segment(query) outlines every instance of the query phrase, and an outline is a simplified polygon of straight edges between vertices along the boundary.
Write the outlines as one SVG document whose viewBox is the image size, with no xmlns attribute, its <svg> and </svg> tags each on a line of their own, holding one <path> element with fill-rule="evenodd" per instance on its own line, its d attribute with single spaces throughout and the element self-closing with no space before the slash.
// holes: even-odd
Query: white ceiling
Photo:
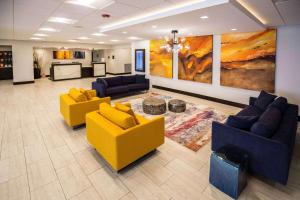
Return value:
<svg viewBox="0 0 300 200">
<path fill-rule="evenodd" d="M 105 0 L 95 0 L 94 4 L 97 9 L 71 4 L 65 3 L 65 0 L 0 0 L 0 39 L 5 39 L 28 40 L 36 33 L 46 33 L 50 37 L 45 37 L 44 41 L 66 42 L 71 39 L 76 39 L 79 37 L 89 37 L 89 40 L 79 40 L 83 43 L 91 43 L 104 42 L 107 44 L 121 44 L 132 42 L 128 37 L 133 36 L 145 39 L 157 38 L 167 36 L 171 36 L 170 31 L 177 28 L 182 35 L 197 35 L 216 34 L 230 32 L 232 28 L 237 28 L 239 32 L 260 30 L 268 26 L 289 25 L 300 24 L 300 0 L 294 0 L 203 0 Z M 49 17 L 62 17 L 77 20 L 77 23 L 72 25 L 48 22 Z M 61 32 L 49 33 L 37 30 L 43 27 L 51 27 L 59 30 Z M 92 34 L 101 30 L 108 36 L 93 36 Z M 105 19 L 100 16 L 103 14 L 111 14 L 110 19 Z M 199 18 L 206 14 L 209 18 L 205 20 Z M 113 39 L 120 40 L 116 42 L 109 41 Z M 158 28 L 150 28 L 155 24 Z M 122 34 L 125 30 L 128 34 Z M 262 23 L 258 22 L 258 18 Z"/>
</svg>

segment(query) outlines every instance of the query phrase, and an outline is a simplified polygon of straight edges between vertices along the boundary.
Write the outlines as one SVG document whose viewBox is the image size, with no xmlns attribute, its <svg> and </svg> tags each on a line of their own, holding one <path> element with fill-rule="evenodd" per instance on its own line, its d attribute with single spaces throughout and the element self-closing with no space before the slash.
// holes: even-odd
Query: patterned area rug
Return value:
<svg viewBox="0 0 300 200">
<path fill-rule="evenodd" d="M 186 111 L 183 113 L 175 113 L 168 111 L 163 115 L 165 118 L 165 136 L 190 149 L 196 152 L 210 141 L 211 137 L 211 129 L 212 121 L 223 121 L 226 119 L 226 115 L 217 111 L 213 108 L 201 105 L 197 105 L 192 103 L 186 102 Z M 155 115 L 148 115 L 143 112 L 142 103 L 144 99 L 151 96 L 152 97 L 163 99 L 167 102 L 172 99 L 172 97 L 158 94 L 156 93 L 151 93 L 137 99 L 123 99 L 122 102 L 130 102 L 134 111 L 135 112 L 149 119 L 155 117 Z"/>
</svg>

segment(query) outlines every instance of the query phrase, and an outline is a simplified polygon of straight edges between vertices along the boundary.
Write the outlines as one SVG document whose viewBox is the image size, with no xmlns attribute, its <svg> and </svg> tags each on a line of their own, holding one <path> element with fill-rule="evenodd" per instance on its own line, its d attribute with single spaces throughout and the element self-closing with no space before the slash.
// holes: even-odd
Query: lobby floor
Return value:
<svg viewBox="0 0 300 200">
<path fill-rule="evenodd" d="M 88 143 L 85 136 L 85 128 L 74 130 L 66 126 L 59 112 L 59 94 L 67 92 L 70 87 L 77 87 L 90 88 L 94 78 L 54 82 L 44 78 L 38 80 L 33 84 L 13 86 L 11 81 L 0 81 L 0 179 L 0 200 L 15 199 L 50 200 L 70 199 L 74 200 L 119 199 L 175 199 L 179 200 L 186 199 L 208 199 L 217 200 L 230 198 L 211 186 L 208 181 L 209 169 L 210 143 L 203 147 L 196 153 L 166 138 L 165 144 L 158 148 L 157 152 L 127 168 L 118 174 L 112 171 L 103 160 Z M 245 200 L 270 199 L 300 199 L 300 134 L 298 133 L 291 167 L 289 181 L 287 186 L 266 182 L 252 176 L 249 177 L 248 185 L 239 198 Z M 240 109 L 200 99 L 181 95 L 161 90 L 154 89 L 151 91 L 178 97 L 190 102 L 211 106 L 227 114 L 235 113 Z M 130 98 L 137 98 L 138 95 Z"/>
</svg>

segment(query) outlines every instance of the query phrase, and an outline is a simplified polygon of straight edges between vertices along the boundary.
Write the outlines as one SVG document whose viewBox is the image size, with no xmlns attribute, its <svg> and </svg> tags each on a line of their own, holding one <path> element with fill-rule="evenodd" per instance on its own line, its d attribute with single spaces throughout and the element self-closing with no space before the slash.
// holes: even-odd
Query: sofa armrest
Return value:
<svg viewBox="0 0 300 200">
<path fill-rule="evenodd" d="M 106 88 L 104 84 L 103 83 L 95 82 L 97 81 L 93 82 L 92 83 L 92 89 L 96 90 L 96 93 L 98 97 L 105 97 L 106 95 Z"/>
<path fill-rule="evenodd" d="M 278 182 L 285 184 L 287 180 L 289 168 L 290 152 L 288 146 L 284 144 L 274 140 L 256 135 L 250 132 L 245 131 L 217 122 L 213 122 L 212 127 L 212 150 L 215 151 L 220 148 L 224 146 L 234 146 L 239 148 L 245 151 L 249 155 L 250 163 L 249 169 L 255 172 L 268 178 L 274 179 L 275 176 Z"/>
<path fill-rule="evenodd" d="M 118 163 L 118 167 L 122 168 L 127 165 L 126 161 L 130 160 L 132 161 L 137 159 L 155 149 L 164 143 L 164 117 L 158 117 L 154 119 L 142 124 L 133 127 L 126 130 L 121 134 L 117 136 L 117 156 L 121 158 L 126 156 L 126 159 Z"/>
<path fill-rule="evenodd" d="M 249 105 L 253 105 L 252 106 L 256 103 L 254 102 L 258 99 L 255 97 L 250 97 L 249 100 Z"/>
</svg>

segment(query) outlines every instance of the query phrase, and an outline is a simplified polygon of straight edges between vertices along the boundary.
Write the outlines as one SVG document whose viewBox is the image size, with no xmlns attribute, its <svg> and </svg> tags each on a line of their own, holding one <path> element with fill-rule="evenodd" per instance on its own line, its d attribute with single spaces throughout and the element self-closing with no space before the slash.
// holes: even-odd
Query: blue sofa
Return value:
<svg viewBox="0 0 300 200">
<path fill-rule="evenodd" d="M 96 93 L 98 97 L 102 97 L 109 96 L 113 97 L 126 95 L 130 93 L 138 92 L 146 90 L 149 90 L 149 79 L 145 79 L 145 75 L 129 75 L 127 76 L 120 76 L 104 78 L 99 78 L 94 82 L 92 82 L 92 89 L 96 90 Z"/>
<path fill-rule="evenodd" d="M 256 106 L 257 98 L 251 97 L 248 106 L 238 113 L 236 116 L 257 116 L 258 121 L 253 124 L 249 130 L 245 130 L 228 125 L 228 119 L 226 123 L 213 122 L 212 127 L 212 150 L 215 151 L 222 147 L 227 146 L 237 147 L 248 153 L 249 157 L 249 172 L 250 172 L 282 184 L 286 185 L 288 180 L 289 170 L 291 160 L 296 136 L 298 119 L 298 106 L 286 102 L 286 106 L 281 107 L 281 113 L 275 109 L 269 109 L 270 105 L 266 105 L 268 109 L 263 110 Z M 262 123 L 274 128 L 273 134 L 265 136 L 256 133 L 255 131 L 262 132 L 260 133 L 270 132 L 270 129 L 264 129 L 260 126 Z M 275 117 L 279 115 L 279 119 Z"/>
</svg>

